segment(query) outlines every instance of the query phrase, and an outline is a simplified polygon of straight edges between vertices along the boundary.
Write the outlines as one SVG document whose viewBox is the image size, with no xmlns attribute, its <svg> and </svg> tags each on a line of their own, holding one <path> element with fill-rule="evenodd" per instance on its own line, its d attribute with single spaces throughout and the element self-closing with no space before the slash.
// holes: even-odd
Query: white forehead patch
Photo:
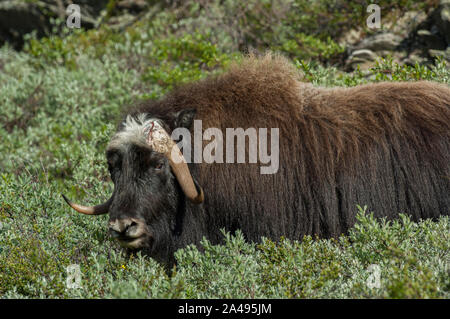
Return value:
<svg viewBox="0 0 450 319">
<path fill-rule="evenodd" d="M 107 148 L 118 148 L 125 144 L 132 142 L 137 143 L 149 144 L 147 138 L 148 138 L 150 129 L 157 128 L 159 132 L 162 127 L 157 119 L 153 119 L 151 118 L 146 120 L 146 114 L 140 114 L 136 117 L 128 115 L 125 120 L 123 124 L 123 129 L 115 134 L 111 140 Z"/>
</svg>

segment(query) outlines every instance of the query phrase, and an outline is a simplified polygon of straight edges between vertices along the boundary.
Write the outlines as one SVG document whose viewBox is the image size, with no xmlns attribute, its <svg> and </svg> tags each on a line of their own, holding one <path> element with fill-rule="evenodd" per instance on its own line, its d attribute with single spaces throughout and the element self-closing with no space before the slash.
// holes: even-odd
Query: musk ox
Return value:
<svg viewBox="0 0 450 319">
<path fill-rule="evenodd" d="M 231 232 L 240 229 L 248 241 L 259 241 L 262 236 L 276 240 L 281 236 L 296 240 L 308 235 L 328 238 L 343 234 L 355 223 L 356 205 L 367 205 L 376 217 L 396 218 L 400 213 L 409 214 L 414 221 L 450 214 L 450 89 L 445 85 L 429 82 L 379 83 L 347 88 L 320 88 L 302 82 L 295 68 L 285 58 L 269 54 L 262 57 L 249 56 L 223 74 L 177 88 L 160 100 L 146 102 L 129 110 L 107 148 L 106 157 L 114 188 L 111 198 L 105 203 L 91 207 L 75 204 L 64 198 L 78 212 L 92 215 L 109 213 L 109 228 L 112 235 L 125 247 L 141 250 L 163 263 L 173 263 L 173 251 L 192 243 L 197 243 L 204 237 L 216 244 L 223 239 L 221 228 Z M 251 163 L 184 163 L 179 142 L 172 139 L 171 134 L 176 128 L 188 128 L 191 133 L 193 120 L 201 120 L 203 130 L 216 127 L 224 132 L 228 128 L 279 128 L 279 167 L 274 174 L 260 174 L 261 162 Z"/>
</svg>

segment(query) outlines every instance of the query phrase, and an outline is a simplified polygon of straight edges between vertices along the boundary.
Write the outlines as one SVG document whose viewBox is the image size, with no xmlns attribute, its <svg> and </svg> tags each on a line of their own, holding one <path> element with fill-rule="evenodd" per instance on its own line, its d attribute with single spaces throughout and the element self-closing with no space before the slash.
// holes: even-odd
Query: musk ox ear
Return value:
<svg viewBox="0 0 450 319">
<path fill-rule="evenodd" d="M 179 127 L 183 127 L 188 129 L 190 128 L 192 124 L 197 111 L 195 110 L 197 109 L 185 109 L 180 111 L 175 114 L 174 125 L 175 128 Z"/>
</svg>

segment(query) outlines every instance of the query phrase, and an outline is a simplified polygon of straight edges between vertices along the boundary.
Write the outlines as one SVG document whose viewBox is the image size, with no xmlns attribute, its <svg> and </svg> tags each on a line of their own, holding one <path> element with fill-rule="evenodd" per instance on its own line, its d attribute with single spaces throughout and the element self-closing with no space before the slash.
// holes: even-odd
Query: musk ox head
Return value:
<svg viewBox="0 0 450 319">
<path fill-rule="evenodd" d="M 202 189 L 192 177 L 186 162 L 179 148 L 169 135 L 167 120 L 164 122 L 147 114 L 140 114 L 136 116 L 128 116 L 111 140 L 106 150 L 106 156 L 109 170 L 114 186 L 113 194 L 105 203 L 94 206 L 84 206 L 73 203 L 63 195 L 67 203 L 76 211 L 88 215 L 97 215 L 109 213 L 108 227 L 112 237 L 116 238 L 123 247 L 134 249 L 144 249 L 149 255 L 160 259 L 165 259 L 166 252 L 158 258 L 158 254 L 168 250 L 170 231 L 174 224 L 177 206 L 180 200 L 187 199 L 193 203 L 198 204 L 202 203 L 204 197 Z M 188 127 L 191 123 L 196 110 L 181 111 L 174 115 L 171 125 Z"/>
</svg>

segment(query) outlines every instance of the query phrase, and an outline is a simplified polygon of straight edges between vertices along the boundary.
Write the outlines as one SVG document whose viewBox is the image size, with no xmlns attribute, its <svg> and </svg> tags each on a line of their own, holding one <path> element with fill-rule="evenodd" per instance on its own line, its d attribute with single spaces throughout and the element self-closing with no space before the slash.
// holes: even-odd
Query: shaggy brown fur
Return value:
<svg viewBox="0 0 450 319">
<path fill-rule="evenodd" d="M 220 238 L 219 228 L 230 230 L 241 229 L 250 240 L 259 240 L 261 235 L 276 239 L 282 236 L 299 240 L 303 235 L 336 236 L 346 231 L 355 223 L 356 204 L 365 205 L 378 217 L 396 218 L 400 212 L 408 214 L 415 220 L 450 214 L 450 90 L 447 86 L 430 82 L 386 83 L 371 84 L 350 88 L 321 88 L 302 83 L 295 68 L 284 58 L 268 54 L 261 58 L 250 57 L 232 67 L 224 74 L 178 88 L 159 101 L 146 102 L 130 113 L 146 113 L 163 120 L 174 130 L 172 114 L 184 109 L 195 108 L 197 112 L 196 119 L 203 120 L 203 130 L 214 126 L 224 131 L 228 127 L 280 128 L 280 169 L 274 175 L 260 175 L 259 164 L 190 164 L 191 173 L 204 188 L 205 202 L 202 211 L 188 216 L 204 220 L 206 236 L 214 241 Z M 193 206 L 187 205 L 187 210 L 195 210 Z"/>
</svg>

